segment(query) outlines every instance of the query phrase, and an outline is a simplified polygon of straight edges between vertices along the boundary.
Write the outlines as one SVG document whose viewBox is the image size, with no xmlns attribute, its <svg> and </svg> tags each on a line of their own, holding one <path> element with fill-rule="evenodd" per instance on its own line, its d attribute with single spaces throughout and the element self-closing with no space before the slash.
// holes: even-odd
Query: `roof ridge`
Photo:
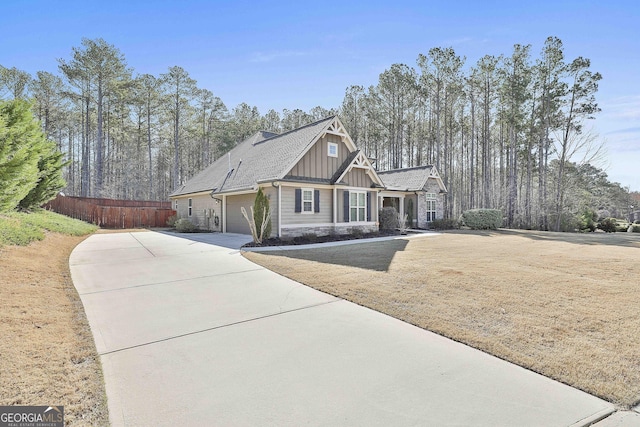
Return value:
<svg viewBox="0 0 640 427">
<path fill-rule="evenodd" d="M 433 165 L 420 165 L 422 166 L 417 166 L 406 168 L 398 168 L 389 170 L 381 171 L 377 171 L 378 174 L 383 173 L 392 172 L 405 171 L 419 169 L 433 168 Z"/>
<path fill-rule="evenodd" d="M 301 131 L 302 130 L 309 127 L 314 126 L 324 121 L 337 117 L 336 115 L 332 115 L 327 117 L 302 126 L 294 129 L 289 130 L 285 132 L 263 140 L 256 143 L 253 145 L 257 145 L 263 142 L 266 142 L 276 138 L 285 136 L 293 132 Z"/>
</svg>

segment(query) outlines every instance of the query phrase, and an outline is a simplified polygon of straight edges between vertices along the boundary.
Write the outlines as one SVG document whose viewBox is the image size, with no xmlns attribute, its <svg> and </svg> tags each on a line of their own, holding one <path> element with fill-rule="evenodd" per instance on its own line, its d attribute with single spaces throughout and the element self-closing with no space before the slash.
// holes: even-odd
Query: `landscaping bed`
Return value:
<svg viewBox="0 0 640 427">
<path fill-rule="evenodd" d="M 401 235 L 400 231 L 392 230 L 388 230 L 371 233 L 363 233 L 335 234 L 320 236 L 313 234 L 307 234 L 300 236 L 289 238 L 270 238 L 265 240 L 260 244 L 252 242 L 243 245 L 243 247 L 266 247 L 279 246 L 304 245 L 318 243 L 323 243 L 341 241 L 365 239 L 388 236 Z"/>
</svg>

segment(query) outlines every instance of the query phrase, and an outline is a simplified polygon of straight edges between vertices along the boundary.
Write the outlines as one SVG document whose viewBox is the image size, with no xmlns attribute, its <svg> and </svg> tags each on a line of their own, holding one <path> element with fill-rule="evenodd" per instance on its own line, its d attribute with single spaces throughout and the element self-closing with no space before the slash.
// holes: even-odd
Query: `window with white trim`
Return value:
<svg viewBox="0 0 640 427">
<path fill-rule="evenodd" d="M 177 213 L 178 209 L 178 202 L 177 198 L 174 202 L 174 209 Z"/>
<path fill-rule="evenodd" d="M 435 193 L 426 193 L 426 220 L 427 222 L 431 222 L 436 219 L 436 202 L 437 198 Z"/>
<path fill-rule="evenodd" d="M 328 156 L 331 157 L 338 157 L 338 144 L 336 143 L 329 142 L 328 145 Z"/>
<path fill-rule="evenodd" d="M 312 189 L 302 189 L 302 213 L 311 213 L 311 215 L 314 211 L 314 190 Z"/>
<path fill-rule="evenodd" d="M 188 198 L 188 217 L 191 217 L 192 215 L 192 198 Z"/>
<path fill-rule="evenodd" d="M 357 221 L 363 222 L 367 219 L 366 212 L 366 192 L 353 191 L 349 193 L 350 199 L 350 221 L 354 222 Z"/>
</svg>

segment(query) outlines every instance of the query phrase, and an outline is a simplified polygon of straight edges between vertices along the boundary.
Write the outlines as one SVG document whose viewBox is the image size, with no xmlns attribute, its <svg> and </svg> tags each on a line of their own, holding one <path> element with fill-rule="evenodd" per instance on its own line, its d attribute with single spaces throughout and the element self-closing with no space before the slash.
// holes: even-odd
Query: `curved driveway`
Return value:
<svg viewBox="0 0 640 427">
<path fill-rule="evenodd" d="M 312 289 L 257 266 L 242 257 L 238 250 L 249 236 L 224 234 L 198 234 L 181 237 L 167 233 L 139 232 L 91 235 L 74 250 L 70 258 L 72 278 L 84 305 L 103 367 L 112 425 L 156 425 L 251 426 L 255 425 L 366 426 L 428 425 L 547 426 L 586 425 L 614 411 L 611 404 L 471 348 L 387 316 Z"/>
</svg>

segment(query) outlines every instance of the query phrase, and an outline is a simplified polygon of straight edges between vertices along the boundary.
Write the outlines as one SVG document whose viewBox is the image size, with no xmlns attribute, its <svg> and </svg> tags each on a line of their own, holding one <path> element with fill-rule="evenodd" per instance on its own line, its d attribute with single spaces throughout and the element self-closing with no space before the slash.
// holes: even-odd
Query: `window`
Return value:
<svg viewBox="0 0 640 427">
<path fill-rule="evenodd" d="M 431 222 L 436 219 L 436 194 L 434 193 L 426 193 L 426 220 L 427 222 Z"/>
<path fill-rule="evenodd" d="M 294 212 L 299 213 L 307 214 L 320 213 L 320 191 L 316 189 L 311 189 L 307 188 L 305 189 L 295 188 L 295 201 Z"/>
<path fill-rule="evenodd" d="M 302 189 L 302 213 L 313 213 L 314 211 L 314 193 L 313 189 Z"/>
<path fill-rule="evenodd" d="M 366 219 L 366 192 L 354 192 L 349 192 L 350 202 L 350 221 L 360 221 L 364 222 Z"/>
<path fill-rule="evenodd" d="M 338 144 L 329 142 L 328 145 L 328 156 L 331 157 L 338 157 Z"/>
<path fill-rule="evenodd" d="M 189 198 L 188 201 L 188 217 L 191 217 L 192 215 L 192 198 Z"/>
<path fill-rule="evenodd" d="M 174 207 L 174 209 L 177 213 L 178 209 L 178 200 L 175 200 Z"/>
</svg>

